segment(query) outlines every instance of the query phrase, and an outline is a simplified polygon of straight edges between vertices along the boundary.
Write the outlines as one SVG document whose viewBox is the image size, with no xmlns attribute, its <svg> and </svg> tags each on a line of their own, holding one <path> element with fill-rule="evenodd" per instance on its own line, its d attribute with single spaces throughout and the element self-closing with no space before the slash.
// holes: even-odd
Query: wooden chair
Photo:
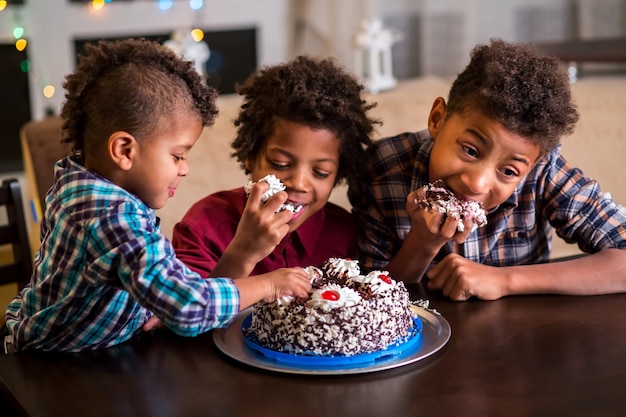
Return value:
<svg viewBox="0 0 626 417">
<path fill-rule="evenodd" d="M 14 283 L 18 283 L 18 290 L 21 290 L 28 282 L 32 274 L 33 268 L 32 260 L 28 236 L 24 209 L 22 201 L 21 187 L 17 179 L 7 179 L 2 182 L 0 189 L 0 208 L 4 208 L 7 221 L 0 224 L 0 248 L 8 250 L 10 248 L 12 252 L 12 260 L 7 263 L 0 263 L 0 285 Z M 4 215 L 0 211 L 0 216 Z"/>
<path fill-rule="evenodd" d="M 61 158 L 70 154 L 71 145 L 61 143 L 62 133 L 62 119 L 58 116 L 50 116 L 42 119 L 30 121 L 23 126 L 20 132 L 23 160 L 27 184 L 27 199 L 29 207 L 29 215 L 26 221 L 29 226 L 31 252 L 35 253 L 39 246 L 39 239 L 40 223 L 42 215 L 45 210 L 45 195 L 54 182 L 54 164 Z"/>
</svg>

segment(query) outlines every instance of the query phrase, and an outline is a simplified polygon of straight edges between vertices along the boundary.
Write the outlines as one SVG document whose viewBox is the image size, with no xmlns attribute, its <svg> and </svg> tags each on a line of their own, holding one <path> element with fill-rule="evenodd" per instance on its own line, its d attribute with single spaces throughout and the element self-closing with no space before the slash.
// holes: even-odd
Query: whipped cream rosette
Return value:
<svg viewBox="0 0 626 417">
<path fill-rule="evenodd" d="M 323 279 L 324 275 L 322 270 L 314 266 L 308 266 L 303 268 L 303 269 L 309 276 L 311 284 L 316 284 L 314 283 L 318 282 Z"/>
<path fill-rule="evenodd" d="M 336 278 L 345 279 L 356 276 L 360 274 L 360 269 L 358 264 L 358 260 L 354 260 L 346 258 L 340 258 L 332 257 L 327 260 L 324 264 L 322 268 L 323 272 L 328 275 Z"/>
<path fill-rule="evenodd" d="M 358 304 L 361 300 L 361 296 L 354 290 L 348 287 L 338 285 L 338 284 L 331 283 L 319 289 L 313 291 L 310 298 L 307 302 L 307 307 L 319 309 L 323 311 L 329 311 L 334 309 L 351 307 Z"/>
<path fill-rule="evenodd" d="M 390 291 L 395 287 L 395 280 L 391 279 L 388 271 L 375 270 L 365 275 L 359 275 L 352 277 L 347 280 L 346 285 L 350 286 L 355 284 L 362 288 L 369 288 L 372 294 L 381 294 L 385 292 Z"/>
</svg>

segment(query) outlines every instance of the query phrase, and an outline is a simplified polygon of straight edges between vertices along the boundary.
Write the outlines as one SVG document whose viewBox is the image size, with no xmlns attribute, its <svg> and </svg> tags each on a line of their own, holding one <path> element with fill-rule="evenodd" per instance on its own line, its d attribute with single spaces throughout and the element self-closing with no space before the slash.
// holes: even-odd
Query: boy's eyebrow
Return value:
<svg viewBox="0 0 626 417">
<path fill-rule="evenodd" d="M 522 163 L 527 166 L 529 166 L 531 165 L 530 161 L 526 158 L 519 156 L 517 156 L 513 155 L 513 159 Z"/>
<path fill-rule="evenodd" d="M 175 145 L 175 147 L 181 149 L 185 150 L 189 150 L 193 148 L 193 145 L 191 144 L 178 144 L 180 145 Z"/>
<path fill-rule="evenodd" d="M 269 148 L 268 147 L 267 152 L 271 151 L 275 152 L 280 153 L 288 157 L 293 158 L 293 154 L 283 149 L 279 148 Z M 338 161 L 332 158 L 322 158 L 315 161 L 320 162 L 329 162 L 338 165 Z"/>
<path fill-rule="evenodd" d="M 487 145 L 491 142 L 491 139 L 487 137 L 478 131 L 474 129 L 471 128 L 467 131 L 473 135 L 484 144 Z M 522 156 L 518 156 L 514 155 L 513 154 L 512 159 L 521 163 L 522 163 L 527 166 L 530 166 L 531 164 L 530 160 Z"/>
</svg>

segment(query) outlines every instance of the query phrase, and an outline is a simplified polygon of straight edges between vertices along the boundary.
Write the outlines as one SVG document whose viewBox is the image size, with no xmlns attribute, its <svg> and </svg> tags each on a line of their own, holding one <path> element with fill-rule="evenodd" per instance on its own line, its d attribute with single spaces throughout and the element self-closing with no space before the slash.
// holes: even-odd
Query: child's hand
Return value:
<svg viewBox="0 0 626 417">
<path fill-rule="evenodd" d="M 280 297 L 288 295 L 298 297 L 307 297 L 311 289 L 311 285 L 308 274 L 300 267 L 293 268 L 283 268 L 264 274 L 236 279 L 234 282 L 238 289 L 240 294 L 240 308 L 243 309 L 261 300 L 268 302 L 274 301 Z"/>
<path fill-rule="evenodd" d="M 416 233 L 422 241 L 430 247 L 432 252 L 437 252 L 444 244 L 453 239 L 458 243 L 463 243 L 466 239 L 472 229 L 472 221 L 466 219 L 464 222 L 465 227 L 463 232 L 459 232 L 457 228 L 458 224 L 458 219 L 440 212 L 436 210 L 432 210 L 418 207 L 417 200 L 417 191 L 413 191 L 407 197 L 406 209 L 411 219 L 412 229 L 412 233 Z"/>
<path fill-rule="evenodd" d="M 429 289 L 442 290 L 443 294 L 455 301 L 463 301 L 468 299 L 472 296 L 485 300 L 494 300 L 500 298 L 505 295 L 503 287 L 503 279 L 501 269 L 496 267 L 488 266 L 471 261 L 457 254 L 449 254 L 440 262 L 432 267 L 427 273 L 429 280 L 428 285 Z"/>
<path fill-rule="evenodd" d="M 145 331 L 150 331 L 156 329 L 163 328 L 165 327 L 163 323 L 161 322 L 159 318 L 153 315 L 153 316 L 149 318 L 147 322 L 142 326 L 142 330 Z"/>
<path fill-rule="evenodd" d="M 268 190 L 269 184 L 264 181 L 259 181 L 252 188 L 240 220 L 234 237 L 226 251 L 232 257 L 251 264 L 252 268 L 261 260 L 268 256 L 276 247 L 289 231 L 288 223 L 293 214 L 287 210 L 276 213 L 279 208 L 287 199 L 287 193 L 283 191 L 279 192 L 273 196 L 264 204 L 261 199 L 264 192 Z"/>
<path fill-rule="evenodd" d="M 301 267 L 294 268 L 282 268 L 272 272 L 261 275 L 256 278 L 267 279 L 268 289 L 266 295 L 263 300 L 267 302 L 271 302 L 283 296 L 307 297 L 311 289 L 310 277 Z"/>
</svg>

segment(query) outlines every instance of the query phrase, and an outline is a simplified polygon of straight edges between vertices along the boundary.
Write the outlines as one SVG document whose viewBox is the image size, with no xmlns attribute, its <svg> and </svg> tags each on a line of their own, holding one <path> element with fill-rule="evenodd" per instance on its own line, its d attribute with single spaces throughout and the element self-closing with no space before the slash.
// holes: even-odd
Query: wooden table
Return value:
<svg viewBox="0 0 626 417">
<path fill-rule="evenodd" d="M 431 295 L 420 284 L 410 287 L 413 299 L 424 298 L 447 319 L 452 329 L 451 338 L 444 348 L 425 360 L 394 369 L 357 375 L 319 376 L 285 374 L 260 370 L 231 360 L 215 347 L 211 333 L 192 339 L 178 337 L 166 331 L 147 334 L 131 342 L 111 349 L 79 354 L 20 353 L 0 356 L 0 385 L 24 416 L 234 416 L 238 417 L 323 416 L 556 416 L 626 416 L 626 294 L 582 297 L 554 296 L 519 296 L 490 301 L 451 302 L 437 293 Z"/>
</svg>

